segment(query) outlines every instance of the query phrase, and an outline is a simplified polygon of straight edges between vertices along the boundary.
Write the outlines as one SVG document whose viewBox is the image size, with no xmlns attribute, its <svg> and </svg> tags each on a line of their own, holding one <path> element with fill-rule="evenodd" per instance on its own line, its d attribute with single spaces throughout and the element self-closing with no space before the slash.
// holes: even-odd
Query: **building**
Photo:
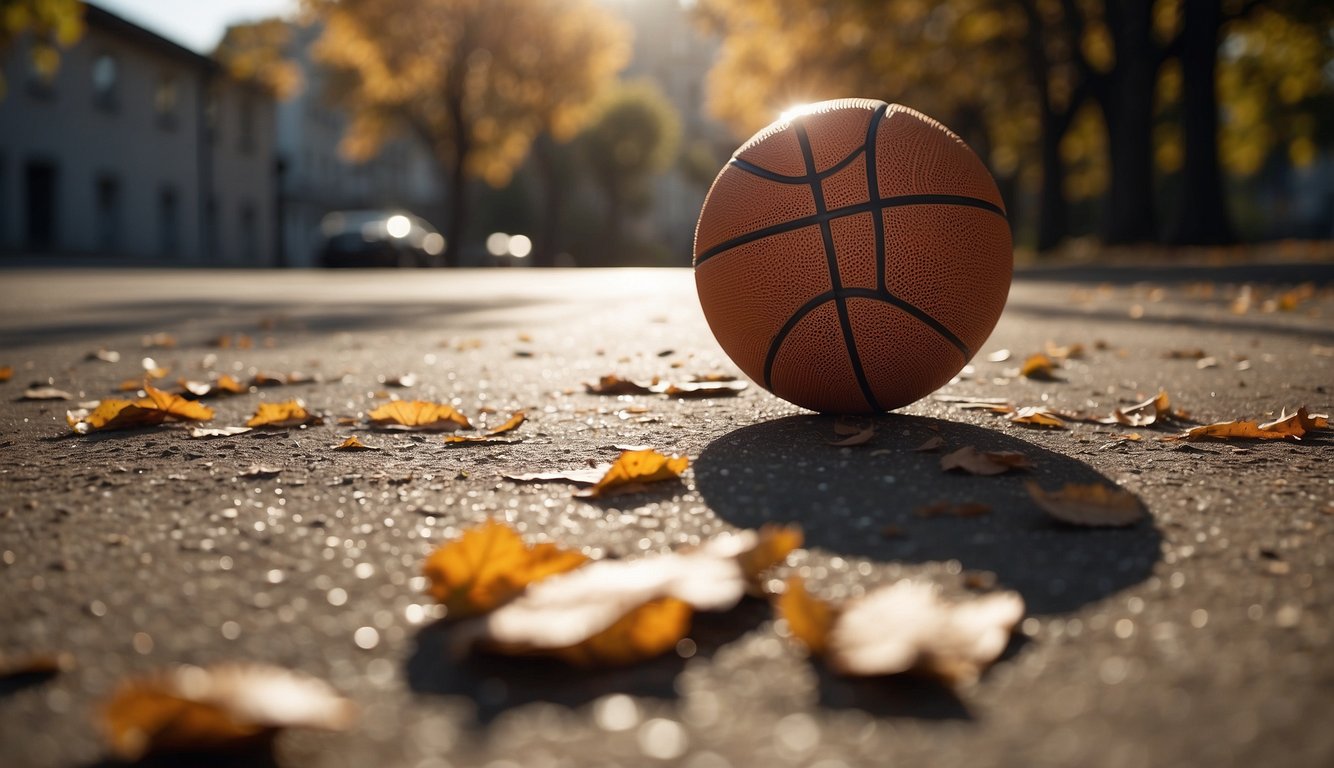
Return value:
<svg viewBox="0 0 1334 768">
<path fill-rule="evenodd" d="M 276 199 L 273 98 L 262 89 L 230 79 L 217 63 L 90 4 L 86 6 L 87 34 L 74 46 L 62 52 L 58 73 L 46 78 L 32 66 L 29 41 L 20 38 L 0 59 L 9 88 L 0 105 L 0 257 L 76 257 L 109 264 L 148 263 L 169 265 L 264 266 L 281 263 L 274 211 Z"/>
<path fill-rule="evenodd" d="M 435 171 L 437 166 L 428 149 L 421 142 L 410 137 L 398 137 L 387 142 L 374 157 L 360 164 L 344 160 L 338 149 L 349 119 L 346 112 L 330 104 L 326 96 L 327 73 L 311 60 L 310 48 L 319 35 L 320 27 L 292 24 L 288 56 L 301 70 L 303 87 L 290 98 L 276 104 L 277 150 L 283 170 L 280 186 L 280 206 L 284 248 L 291 266 L 315 266 L 321 237 L 320 222 L 331 211 L 377 209 L 402 210 L 414 213 L 440 227 L 444 196 L 443 187 Z"/>
</svg>

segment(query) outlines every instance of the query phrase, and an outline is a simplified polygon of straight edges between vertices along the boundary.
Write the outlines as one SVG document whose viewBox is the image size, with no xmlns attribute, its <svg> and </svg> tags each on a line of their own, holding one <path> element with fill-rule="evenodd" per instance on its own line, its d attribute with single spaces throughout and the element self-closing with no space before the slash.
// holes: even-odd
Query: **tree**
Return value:
<svg viewBox="0 0 1334 768">
<path fill-rule="evenodd" d="M 617 47 L 621 27 L 605 23 L 593 0 L 307 0 L 325 28 L 314 49 L 317 60 L 335 70 L 330 95 L 353 116 L 341 148 L 349 157 L 369 157 L 395 132 L 411 131 L 431 147 L 449 193 L 446 263 L 457 264 L 469 211 L 467 182 L 478 177 L 494 185 L 504 184 L 528 152 L 535 137 L 544 130 L 554 136 L 571 135 L 577 128 L 599 84 L 623 64 L 624 54 Z"/>
<path fill-rule="evenodd" d="M 32 40 L 31 57 L 35 70 L 45 77 L 53 77 L 58 70 L 60 58 L 59 49 L 73 46 L 85 34 L 84 4 L 78 0 L 0 0 L 0 53 L 4 53 L 21 36 L 30 35 Z M 0 99 L 4 98 L 7 88 L 2 72 L 0 72 Z"/>
<path fill-rule="evenodd" d="M 624 221 L 627 211 L 643 210 L 651 200 L 647 182 L 651 175 L 668 167 L 676 156 L 681 134 L 680 121 L 673 108 L 655 85 L 642 81 L 624 84 L 609 92 L 602 100 L 594 118 L 581 135 L 580 140 L 591 177 L 605 197 L 607 250 L 613 259 L 619 258 L 624 242 Z"/>
<path fill-rule="evenodd" d="M 236 80 L 258 84 L 280 99 L 288 98 L 302 88 L 302 74 L 299 66 L 286 55 L 292 39 L 292 26 L 282 19 L 272 18 L 255 22 L 228 26 L 212 56 L 225 67 L 229 75 Z"/>
</svg>

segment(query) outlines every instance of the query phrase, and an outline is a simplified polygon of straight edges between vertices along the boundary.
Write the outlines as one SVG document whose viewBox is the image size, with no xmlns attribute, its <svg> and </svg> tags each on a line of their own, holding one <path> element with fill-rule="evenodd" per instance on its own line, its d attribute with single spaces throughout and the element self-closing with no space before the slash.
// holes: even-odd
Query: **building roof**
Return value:
<svg viewBox="0 0 1334 768">
<path fill-rule="evenodd" d="M 213 59 L 192 50 L 133 23 L 91 3 L 85 3 L 86 12 L 85 19 L 90 28 L 96 28 L 132 41 L 142 46 L 153 49 L 179 60 L 186 64 L 210 71 L 219 69 L 219 64 Z"/>
</svg>

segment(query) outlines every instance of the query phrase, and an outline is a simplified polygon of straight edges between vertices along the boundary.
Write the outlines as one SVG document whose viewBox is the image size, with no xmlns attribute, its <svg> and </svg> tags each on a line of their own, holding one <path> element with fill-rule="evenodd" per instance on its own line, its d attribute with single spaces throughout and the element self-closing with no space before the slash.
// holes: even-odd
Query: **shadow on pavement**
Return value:
<svg viewBox="0 0 1334 768">
<path fill-rule="evenodd" d="M 1030 478 L 1049 490 L 1065 483 L 1111 482 L 1081 461 L 1037 447 L 1008 434 L 961 423 L 904 415 L 878 417 L 876 435 L 870 443 L 856 448 L 831 448 L 833 418 L 799 415 L 735 430 L 708 445 L 694 464 L 696 487 L 717 516 L 739 527 L 753 528 L 769 522 L 794 522 L 803 526 L 807 546 L 846 556 L 910 563 L 956 560 L 966 569 L 995 572 L 1000 585 L 1019 591 L 1033 614 L 1065 613 L 1147 579 L 1159 556 L 1160 536 L 1148 520 L 1128 529 L 1075 529 L 1052 521 L 1032 503 L 1024 484 Z M 913 450 L 935 434 L 945 438 L 945 452 L 971 444 L 981 450 L 1021 451 L 1035 464 L 1034 471 L 976 478 L 939 469 L 941 452 L 927 453 Z M 974 518 L 919 517 L 915 510 L 938 501 L 987 503 L 991 513 Z"/>
<path fill-rule="evenodd" d="M 462 655 L 455 646 L 455 626 L 443 621 L 424 627 L 415 638 L 414 646 L 405 666 L 405 676 L 412 691 L 420 693 L 463 696 L 474 701 L 478 723 L 485 726 L 507 710 L 536 702 L 548 702 L 576 708 L 611 693 L 622 693 L 638 697 L 676 699 L 675 681 L 687 660 L 672 652 L 653 660 L 624 667 L 584 669 L 546 658 L 497 656 L 480 653 Z M 771 616 L 769 607 L 760 601 L 746 600 L 731 611 L 721 613 L 695 613 L 689 636 L 696 644 L 695 656 L 709 657 L 720 648 L 751 631 Z"/>
</svg>

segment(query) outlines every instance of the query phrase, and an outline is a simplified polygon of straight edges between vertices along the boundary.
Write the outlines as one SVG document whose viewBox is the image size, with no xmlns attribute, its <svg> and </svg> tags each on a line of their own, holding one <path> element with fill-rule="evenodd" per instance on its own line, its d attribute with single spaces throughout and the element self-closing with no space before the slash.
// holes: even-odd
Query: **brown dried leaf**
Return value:
<svg viewBox="0 0 1334 768">
<path fill-rule="evenodd" d="M 1059 346 L 1048 340 L 1044 347 L 1045 354 L 1055 360 L 1078 359 L 1083 359 L 1085 352 L 1084 345 L 1080 343 L 1076 343 L 1064 346 Z"/>
<path fill-rule="evenodd" d="M 1033 466 L 1024 454 L 1016 452 L 1001 452 L 995 451 L 981 452 L 972 446 L 966 446 L 941 457 L 941 468 L 945 471 L 958 469 L 970 474 L 987 476 L 1000 474 L 1013 470 L 1026 470 Z"/>
<path fill-rule="evenodd" d="M 916 452 L 933 452 L 938 450 L 944 446 L 945 442 L 944 438 L 939 435 L 935 435 L 930 437 L 920 445 L 913 450 Z"/>
<path fill-rule="evenodd" d="M 491 611 L 515 598 L 530 584 L 560 573 L 583 566 L 588 560 L 584 555 L 546 543 L 528 546 L 510 526 L 489 519 L 485 524 L 465 530 L 459 538 L 440 547 L 427 557 L 422 573 L 429 580 L 428 593 L 445 606 L 449 618 L 461 618 Z"/>
<path fill-rule="evenodd" d="M 13 654 L 0 654 L 0 680 L 13 677 L 30 676 L 44 676 L 53 675 L 73 669 L 75 665 L 75 658 L 70 653 L 42 652 Z"/>
<path fill-rule="evenodd" d="M 1165 351 L 1162 355 L 1163 359 L 1184 360 L 1198 360 L 1203 359 L 1207 356 L 1205 350 L 1198 348 L 1187 348 L 1185 349 L 1175 349 Z"/>
<path fill-rule="evenodd" d="M 1067 484 L 1060 490 L 1048 492 L 1043 490 L 1036 482 L 1029 481 L 1027 487 L 1030 495 L 1038 506 L 1057 520 L 1073 525 L 1095 527 L 1122 527 L 1132 525 L 1145 515 L 1144 507 L 1135 495 L 1125 490 L 1098 483 L 1086 484 Z"/>
<path fill-rule="evenodd" d="M 416 400 L 412 401 L 392 401 L 376 408 L 367 415 L 371 424 L 384 429 L 406 429 L 418 431 L 453 431 L 461 429 L 472 429 L 472 425 L 464 415 L 450 405 Z"/>
<path fill-rule="evenodd" d="M 662 384 L 652 387 L 650 391 L 684 399 L 735 396 L 749 387 L 746 382 L 737 380 L 728 380 L 724 381 L 704 381 L 686 382 L 675 384 Z"/>
<path fill-rule="evenodd" d="M 1119 424 L 1132 427 L 1139 427 L 1150 426 L 1161 420 L 1173 418 L 1169 394 L 1164 390 L 1160 390 L 1155 396 L 1135 405 L 1116 409 L 1109 417 L 1097 419 L 1097 423 L 1110 424 Z"/>
<path fill-rule="evenodd" d="M 603 477 L 591 488 L 576 495 L 586 498 L 598 498 L 642 491 L 644 485 L 650 483 L 678 479 L 689 465 L 689 458 L 682 456 L 667 456 L 650 449 L 641 451 L 625 451 L 612 464 Z"/>
<path fill-rule="evenodd" d="M 363 443 L 354 435 L 348 437 L 344 442 L 334 447 L 334 450 L 347 451 L 363 451 L 382 450 L 377 446 L 371 446 Z"/>
<path fill-rule="evenodd" d="M 863 445 L 869 442 L 874 436 L 876 432 L 874 424 L 863 427 L 852 434 L 840 440 L 828 441 L 828 445 L 836 447 L 853 447 Z"/>
<path fill-rule="evenodd" d="M 1210 439 L 1229 440 L 1273 440 L 1280 439 L 1299 440 L 1309 431 L 1328 428 L 1327 416 L 1319 415 L 1311 416 L 1303 405 L 1296 413 L 1289 415 L 1285 414 L 1276 420 L 1261 424 L 1254 421 L 1235 421 L 1210 424 L 1193 428 L 1182 434 L 1173 436 L 1167 439 L 1194 441 Z"/>
<path fill-rule="evenodd" d="M 947 517 L 968 518 L 978 517 L 989 514 L 992 510 L 991 506 L 978 502 L 967 502 L 957 503 L 946 501 L 940 501 L 919 508 L 914 512 L 918 517 L 929 518 L 947 516 Z"/>
<path fill-rule="evenodd" d="M 612 374 L 602 376 L 596 384 L 585 384 L 585 391 L 590 394 L 611 395 L 622 395 L 653 394 L 652 386 L 643 384 Z"/>
<path fill-rule="evenodd" d="M 499 426 L 480 435 L 467 436 L 449 435 L 443 438 L 445 443 L 486 442 L 491 442 L 495 437 L 516 429 L 526 421 L 526 416 L 524 412 L 520 411 L 511 416 L 508 420 Z"/>
<path fill-rule="evenodd" d="M 230 749 L 252 744 L 281 728 L 307 728 L 325 730 L 347 730 L 356 718 L 355 706 L 322 681 L 276 667 L 234 664 L 204 668 L 180 665 L 146 677 L 125 681 L 102 706 L 100 724 L 113 752 L 122 760 L 133 761 L 152 753 Z"/>
<path fill-rule="evenodd" d="M 308 411 L 300 400 L 293 400 L 275 403 L 260 403 L 251 418 L 246 422 L 246 426 L 254 428 L 260 427 L 267 428 L 286 428 L 315 423 L 319 418 Z"/>
<path fill-rule="evenodd" d="M 0 383 L 8 382 L 12 378 L 14 371 L 13 367 L 8 365 L 0 366 Z"/>
<path fill-rule="evenodd" d="M 249 427 L 235 427 L 209 428 L 195 427 L 190 430 L 189 436 L 196 439 L 201 438 L 228 437 L 246 433 L 253 430 Z"/>
</svg>

